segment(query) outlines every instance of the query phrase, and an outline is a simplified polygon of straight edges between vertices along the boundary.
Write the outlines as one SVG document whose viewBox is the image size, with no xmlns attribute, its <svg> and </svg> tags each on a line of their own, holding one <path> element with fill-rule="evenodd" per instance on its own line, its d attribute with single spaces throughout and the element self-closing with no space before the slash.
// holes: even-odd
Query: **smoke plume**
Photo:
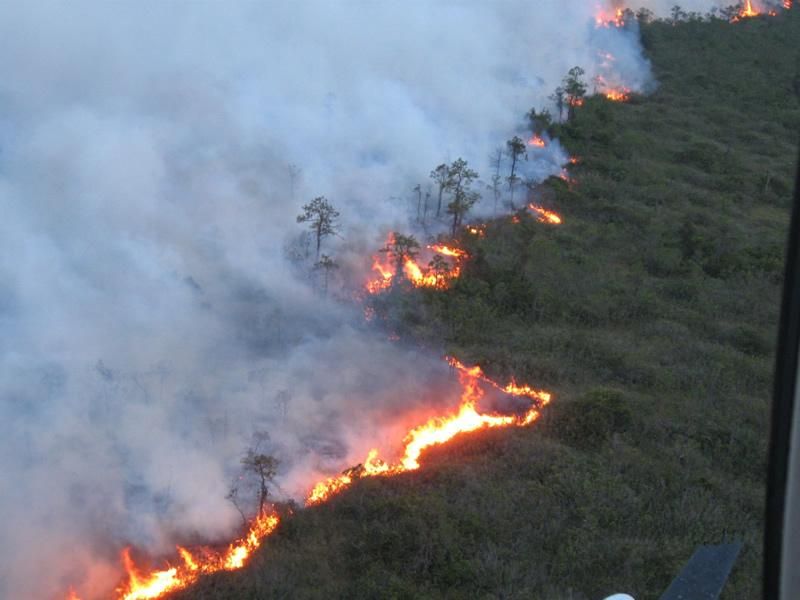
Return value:
<svg viewBox="0 0 800 600">
<path fill-rule="evenodd" d="M 225 498 L 243 450 L 268 431 L 267 449 L 281 460 L 279 480 L 285 496 L 300 496 L 313 478 L 337 471 L 402 428 L 409 416 L 456 400 L 454 382 L 438 358 L 387 343 L 381 333 L 363 326 L 359 306 L 322 295 L 285 255 L 302 228 L 294 221 L 302 203 L 325 194 L 342 214 L 341 236 L 325 239 L 325 252 L 347 258 L 349 271 L 368 268 L 368 259 L 389 228 L 407 228 L 415 184 L 429 185 L 433 167 L 461 156 L 488 179 L 488 156 L 514 134 L 523 135 L 525 111 L 550 105 L 548 97 L 573 65 L 584 67 L 587 81 L 604 74 L 600 52 L 615 56 L 614 75 L 635 91 L 652 85 L 635 30 L 597 29 L 595 2 L 308 2 L 287 3 L 4 3 L 0 9 L 0 387 L 0 469 L 4 474 L 0 499 L 0 598 L 52 598 L 74 584 L 84 597 L 104 597 L 114 585 L 119 548 L 130 543 L 153 555 L 170 550 L 177 539 L 219 540 L 232 533 L 240 517 Z M 529 178 L 557 173 L 565 157 L 556 142 L 525 163 Z M 491 214 L 488 197 L 475 211 Z"/>
</svg>

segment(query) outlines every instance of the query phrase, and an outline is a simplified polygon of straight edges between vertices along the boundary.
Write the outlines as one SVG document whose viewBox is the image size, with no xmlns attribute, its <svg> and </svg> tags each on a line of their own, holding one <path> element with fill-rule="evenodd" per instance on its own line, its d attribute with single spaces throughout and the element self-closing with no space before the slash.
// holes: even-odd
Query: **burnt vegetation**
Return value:
<svg viewBox="0 0 800 600">
<path fill-rule="evenodd" d="M 643 23 L 641 34 L 659 86 L 650 96 L 632 96 L 626 104 L 589 96 L 569 121 L 547 125 L 581 163 L 570 167 L 572 184 L 553 178 L 545 188 L 565 221 L 562 227 L 547 227 L 531 216 L 491 221 L 483 238 L 463 233 L 460 242 L 472 258 L 449 290 L 407 290 L 390 316 L 392 330 L 482 366 L 495 377 L 513 377 L 555 391 L 555 399 L 534 427 L 466 435 L 426 455 L 423 470 L 391 478 L 363 480 L 328 503 L 287 518 L 243 571 L 212 576 L 176 598 L 497 598 L 590 599 L 623 589 L 642 599 L 658 597 L 698 545 L 736 536 L 746 544 L 722 598 L 758 598 L 760 591 L 761 536 L 770 389 L 785 240 L 800 125 L 800 110 L 794 84 L 798 77 L 799 10 L 777 18 L 753 18 L 736 24 L 688 18 Z M 559 110 L 573 108 L 563 90 Z M 438 188 L 433 194 L 437 213 L 443 209 Z"/>
</svg>

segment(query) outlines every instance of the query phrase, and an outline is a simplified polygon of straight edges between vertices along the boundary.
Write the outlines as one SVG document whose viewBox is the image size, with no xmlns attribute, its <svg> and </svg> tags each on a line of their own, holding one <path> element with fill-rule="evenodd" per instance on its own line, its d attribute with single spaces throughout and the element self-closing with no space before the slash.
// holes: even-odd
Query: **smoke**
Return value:
<svg viewBox="0 0 800 600">
<path fill-rule="evenodd" d="M 280 484 L 286 495 L 299 496 L 316 476 L 337 471 L 408 424 L 410 418 L 454 401 L 458 391 L 439 359 L 392 344 L 362 325 L 358 306 L 324 297 L 284 256 L 301 228 L 294 220 L 304 202 L 324 193 L 343 215 L 341 237 L 325 240 L 325 252 L 364 258 L 363 269 L 387 227 L 407 227 L 414 184 L 428 185 L 431 168 L 461 156 L 488 179 L 488 155 L 524 127 L 522 115 L 532 107 L 549 106 L 547 98 L 572 66 L 581 65 L 588 77 L 608 76 L 598 52 L 614 54 L 616 76 L 633 90 L 651 84 L 635 31 L 595 29 L 593 2 L 548 2 L 260 3 L 155 3 L 7 3 L 0 7 L 0 379 L 0 468 L 4 474 L 0 499 L 0 598 L 55 598 L 73 584 L 88 598 L 107 596 L 116 577 L 117 551 L 131 543 L 153 554 L 168 551 L 178 538 L 219 539 L 231 534 L 239 516 L 225 497 L 243 451 L 263 431 L 270 433 L 267 449 L 281 458 Z M 565 157 L 556 142 L 525 163 L 528 177 L 557 173 Z M 475 211 L 491 213 L 488 197 Z"/>
</svg>

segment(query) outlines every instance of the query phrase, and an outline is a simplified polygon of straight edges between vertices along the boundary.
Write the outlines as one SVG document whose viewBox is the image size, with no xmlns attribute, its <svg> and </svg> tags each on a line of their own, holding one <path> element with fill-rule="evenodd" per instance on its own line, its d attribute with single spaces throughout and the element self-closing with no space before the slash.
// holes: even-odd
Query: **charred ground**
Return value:
<svg viewBox="0 0 800 600">
<path fill-rule="evenodd" d="M 621 104 L 590 98 L 573 121 L 554 132 L 581 164 L 570 168 L 575 185 L 552 179 L 542 198 L 564 216 L 564 225 L 553 229 L 523 215 L 518 225 L 505 218 L 488 224 L 486 238 L 463 237 L 473 259 L 450 291 L 419 291 L 393 296 L 388 325 L 407 339 L 443 349 L 500 377 L 509 376 L 553 390 L 557 396 L 540 422 L 524 430 L 491 431 L 463 437 L 426 455 L 423 470 L 388 479 L 363 480 L 329 503 L 287 518 L 244 570 L 211 577 L 175 598 L 284 598 L 379 597 L 584 599 L 624 589 L 639 598 L 657 598 L 697 545 L 736 535 L 746 546 L 723 598 L 755 598 L 759 594 L 762 519 L 769 403 L 784 246 L 800 127 L 797 41 L 800 37 L 800 14 L 796 11 L 781 19 L 752 19 L 733 26 L 723 22 L 651 23 L 642 29 L 643 40 L 660 86 L 652 95 Z"/>
</svg>

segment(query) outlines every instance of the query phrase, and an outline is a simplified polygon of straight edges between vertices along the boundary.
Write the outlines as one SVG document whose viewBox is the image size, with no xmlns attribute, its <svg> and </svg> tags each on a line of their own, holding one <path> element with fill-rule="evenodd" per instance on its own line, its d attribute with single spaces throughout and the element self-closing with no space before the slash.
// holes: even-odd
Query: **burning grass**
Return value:
<svg viewBox="0 0 800 600">
<path fill-rule="evenodd" d="M 541 408 L 551 401 L 551 393 L 512 381 L 502 386 L 488 378 L 479 366 L 467 367 L 454 358 L 447 358 L 448 363 L 457 371 L 462 390 L 460 404 L 454 412 L 428 418 L 425 422 L 411 429 L 403 440 L 400 457 L 391 463 L 380 459 L 378 449 L 371 450 L 362 463 L 346 470 L 339 475 L 320 481 L 311 487 L 305 502 L 308 507 L 322 504 L 349 487 L 357 480 L 369 477 L 388 477 L 419 469 L 421 457 L 429 448 L 444 444 L 461 434 L 495 428 L 530 425 L 539 418 Z M 129 548 L 123 550 L 121 560 L 125 573 L 125 581 L 115 589 L 114 600 L 148 600 L 161 598 L 195 584 L 201 577 L 220 572 L 241 569 L 266 538 L 274 532 L 281 520 L 275 512 L 266 512 L 254 519 L 245 535 L 220 551 L 210 547 L 189 548 L 177 547 L 177 560 L 161 568 L 147 569 L 136 564 Z M 510 396 L 528 399 L 529 405 L 523 412 L 512 414 L 485 412 L 479 408 L 487 386 Z M 435 246 L 437 251 L 454 256 L 466 256 L 462 251 L 444 246 Z M 70 590 L 67 600 L 80 600 L 74 590 Z"/>
</svg>

